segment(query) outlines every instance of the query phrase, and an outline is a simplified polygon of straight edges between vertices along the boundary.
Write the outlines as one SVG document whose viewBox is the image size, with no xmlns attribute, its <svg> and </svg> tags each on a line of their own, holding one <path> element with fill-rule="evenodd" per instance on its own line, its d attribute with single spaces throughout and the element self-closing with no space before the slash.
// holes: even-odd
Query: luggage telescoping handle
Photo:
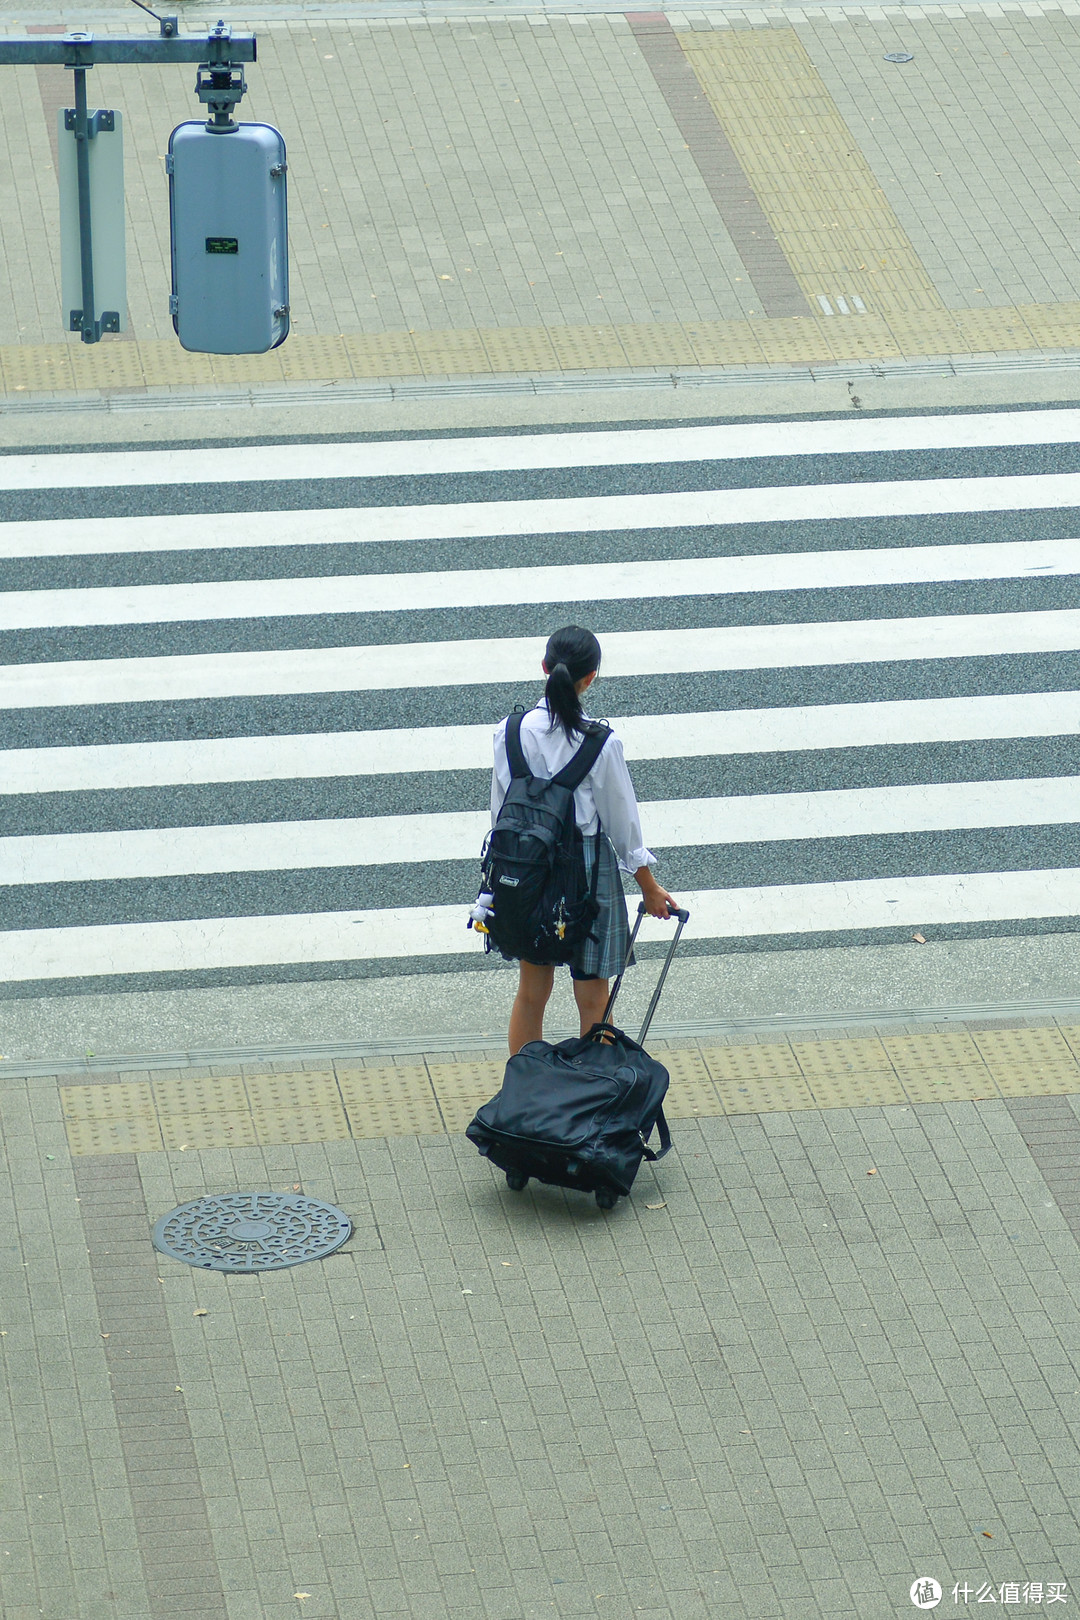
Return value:
<svg viewBox="0 0 1080 1620">
<path fill-rule="evenodd" d="M 664 984 L 682 933 L 689 920 L 689 911 L 678 907 L 673 914 L 678 918 L 678 926 L 672 939 L 638 1037 L 638 1045 L 644 1042 L 660 999 Z M 601 1022 L 608 1024 L 646 910 L 644 902 L 639 902 L 637 916 L 632 930 L 624 963 L 610 993 Z"/>
</svg>

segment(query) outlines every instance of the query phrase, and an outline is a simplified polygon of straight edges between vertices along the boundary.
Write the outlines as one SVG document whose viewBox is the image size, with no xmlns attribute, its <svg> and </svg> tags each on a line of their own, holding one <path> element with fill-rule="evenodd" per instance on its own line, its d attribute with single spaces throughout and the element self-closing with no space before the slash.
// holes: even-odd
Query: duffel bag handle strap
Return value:
<svg viewBox="0 0 1080 1620">
<path fill-rule="evenodd" d="M 670 1131 L 664 1112 L 661 1106 L 654 1123 L 659 1135 L 660 1145 L 659 1151 L 649 1149 L 644 1132 L 638 1132 L 645 1158 L 653 1162 L 657 1161 L 665 1156 L 672 1146 Z"/>
</svg>

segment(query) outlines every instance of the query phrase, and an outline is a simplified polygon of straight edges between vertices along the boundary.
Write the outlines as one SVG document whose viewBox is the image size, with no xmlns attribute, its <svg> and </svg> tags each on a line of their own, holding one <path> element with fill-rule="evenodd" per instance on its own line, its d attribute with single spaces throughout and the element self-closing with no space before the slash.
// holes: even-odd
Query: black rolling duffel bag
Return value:
<svg viewBox="0 0 1080 1620">
<path fill-rule="evenodd" d="M 492 1100 L 481 1107 L 465 1132 L 481 1153 L 503 1170 L 510 1190 L 523 1191 L 530 1178 L 595 1194 L 600 1209 L 613 1209 L 619 1196 L 628 1195 L 643 1157 L 657 1161 L 672 1144 L 662 1106 L 669 1084 L 669 1072 L 643 1049 L 644 1042 L 689 912 L 678 910 L 678 925 L 636 1042 L 608 1022 L 626 967 L 615 982 L 601 1023 L 594 1025 L 587 1035 L 552 1045 L 542 1040 L 528 1043 L 507 1064 L 502 1088 Z M 646 910 L 641 903 L 630 942 L 631 951 Z M 659 1134 L 658 1152 L 647 1145 L 654 1126 Z"/>
</svg>

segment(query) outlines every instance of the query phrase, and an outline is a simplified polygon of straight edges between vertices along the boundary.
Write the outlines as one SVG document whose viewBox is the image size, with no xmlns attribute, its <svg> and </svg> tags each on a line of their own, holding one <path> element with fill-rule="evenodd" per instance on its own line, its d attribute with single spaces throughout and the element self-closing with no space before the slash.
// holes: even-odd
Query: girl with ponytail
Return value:
<svg viewBox="0 0 1080 1620">
<path fill-rule="evenodd" d="M 634 877 L 650 915 L 667 919 L 676 910 L 676 901 L 652 876 L 655 857 L 644 845 L 636 797 L 618 736 L 610 732 L 594 765 L 575 792 L 575 818 L 583 836 L 587 875 L 599 864 L 596 898 L 601 908 L 591 938 L 584 940 L 570 966 L 582 1035 L 601 1018 L 608 999 L 610 978 L 621 969 L 629 943 L 629 924 L 620 871 Z M 599 674 L 602 650 L 594 634 L 578 626 L 566 626 L 548 639 L 542 666 L 546 681 L 542 698 L 522 719 L 520 739 L 527 766 L 534 776 L 551 778 L 568 763 L 593 725 L 580 700 Z M 512 1056 L 528 1041 L 541 1039 L 544 1013 L 553 988 L 555 968 L 522 960 L 519 964 L 519 984 L 510 1021 L 509 1045 Z M 512 780 L 506 750 L 504 720 L 495 732 L 491 809 L 493 826 Z"/>
</svg>

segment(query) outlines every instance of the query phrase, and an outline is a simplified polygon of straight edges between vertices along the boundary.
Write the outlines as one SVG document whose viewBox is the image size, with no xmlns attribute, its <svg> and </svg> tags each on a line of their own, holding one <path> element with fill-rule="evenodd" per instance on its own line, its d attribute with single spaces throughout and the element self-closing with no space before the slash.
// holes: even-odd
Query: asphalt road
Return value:
<svg viewBox="0 0 1080 1620">
<path fill-rule="evenodd" d="M 0 644 L 7 690 L 0 729 L 3 990 L 9 999 L 475 972 L 488 966 L 464 930 L 488 785 L 489 730 L 514 703 L 535 702 L 543 640 L 561 622 L 587 623 L 606 645 L 593 711 L 625 726 L 628 757 L 666 886 L 698 898 L 688 953 L 702 956 L 900 944 L 917 928 L 936 941 L 1066 934 L 1077 930 L 1080 637 L 1080 454 L 1073 411 L 941 417 L 952 445 L 938 448 L 932 417 L 880 419 L 909 426 L 915 447 L 873 448 L 872 421 L 820 423 L 812 451 L 755 454 L 745 431 L 719 425 L 683 456 L 668 427 L 636 428 L 632 462 L 619 429 L 560 440 L 558 466 L 527 465 L 544 434 L 456 437 L 459 455 L 415 443 L 416 469 L 340 474 L 340 444 L 309 447 L 303 476 L 266 480 L 266 457 L 236 449 L 236 477 L 203 481 L 197 451 L 163 463 L 144 445 L 86 479 L 91 457 L 0 457 Z M 589 465 L 576 465 L 573 444 L 589 440 Z M 349 917 L 368 923 L 341 945 Z"/>
</svg>

